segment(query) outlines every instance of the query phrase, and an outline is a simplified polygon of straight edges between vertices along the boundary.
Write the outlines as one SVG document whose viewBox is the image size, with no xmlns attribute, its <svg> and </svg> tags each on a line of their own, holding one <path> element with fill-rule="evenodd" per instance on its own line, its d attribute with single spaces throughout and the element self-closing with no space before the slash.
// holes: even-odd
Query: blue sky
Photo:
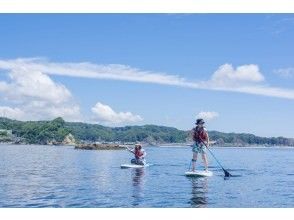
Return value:
<svg viewBox="0 0 294 220">
<path fill-rule="evenodd" d="M 288 14 L 122 14 L 75 14 L 70 15 L 38 14 L 32 15 L 0 14 L 1 33 L 0 38 L 0 115 L 13 118 L 27 120 L 51 119 L 58 115 L 68 120 L 84 121 L 114 126 L 122 126 L 128 124 L 152 124 L 172 126 L 182 129 L 190 129 L 199 113 L 207 120 L 207 129 L 229 132 L 246 132 L 264 136 L 281 136 L 294 137 L 293 127 L 294 121 L 294 58 L 294 14 Z"/>
</svg>

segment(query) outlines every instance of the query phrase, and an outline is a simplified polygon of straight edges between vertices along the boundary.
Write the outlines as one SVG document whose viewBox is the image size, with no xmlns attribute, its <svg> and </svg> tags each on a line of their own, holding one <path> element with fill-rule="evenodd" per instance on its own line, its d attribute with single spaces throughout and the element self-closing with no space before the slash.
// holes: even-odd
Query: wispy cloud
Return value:
<svg viewBox="0 0 294 220">
<path fill-rule="evenodd" d="M 293 30 L 294 26 L 294 16 L 289 14 L 285 17 L 285 15 L 273 14 L 271 15 L 266 17 L 267 23 L 267 24 L 261 27 L 261 30 L 265 30 L 270 32 L 271 34 L 279 36 L 277 35 L 279 35 L 290 30 Z"/>
<path fill-rule="evenodd" d="M 171 85 L 180 85 L 186 81 L 184 79 L 174 75 L 169 75 L 162 73 L 158 73 L 150 71 L 146 71 L 135 68 L 125 65 L 115 64 L 103 65 L 95 64 L 87 62 L 75 63 L 59 63 L 49 62 L 44 59 L 39 59 L 34 58 L 30 59 L 1 60 L 0 61 L 0 69 L 14 70 L 16 69 L 23 68 L 35 71 L 39 71 L 51 75 L 60 75 L 74 77 L 91 78 L 102 79 L 119 80 L 140 82 L 151 83 L 166 84 Z"/>
<path fill-rule="evenodd" d="M 119 80 L 146 83 L 150 83 L 198 89 L 235 92 L 274 97 L 290 99 L 294 99 L 294 90 L 276 87 L 267 84 L 265 78 L 257 65 L 253 64 L 239 66 L 235 68 L 230 64 L 224 64 L 217 69 L 208 80 L 203 81 L 192 79 L 188 79 L 175 75 L 159 72 L 147 71 L 124 65 L 113 64 L 105 65 L 95 64 L 87 62 L 77 63 L 61 63 L 51 62 L 45 59 L 31 58 L 29 59 L 0 60 L 0 69 L 11 71 L 15 71 L 23 69 L 27 71 L 35 71 L 50 75 L 60 75 L 72 77 L 115 80 Z"/>
<path fill-rule="evenodd" d="M 282 68 L 274 70 L 274 73 L 278 75 L 283 77 L 288 78 L 294 77 L 294 68 L 292 67 L 288 67 L 290 68 Z"/>
</svg>

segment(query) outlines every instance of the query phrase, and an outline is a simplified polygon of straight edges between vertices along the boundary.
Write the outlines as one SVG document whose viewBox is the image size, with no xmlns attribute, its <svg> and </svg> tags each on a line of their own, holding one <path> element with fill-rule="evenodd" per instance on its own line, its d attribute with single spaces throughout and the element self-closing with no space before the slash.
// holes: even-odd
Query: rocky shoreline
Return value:
<svg viewBox="0 0 294 220">
<path fill-rule="evenodd" d="M 112 144 L 99 144 L 93 143 L 95 144 L 81 144 L 75 145 L 75 149 L 90 150 L 121 150 L 125 149 L 125 146 L 124 145 Z"/>
</svg>

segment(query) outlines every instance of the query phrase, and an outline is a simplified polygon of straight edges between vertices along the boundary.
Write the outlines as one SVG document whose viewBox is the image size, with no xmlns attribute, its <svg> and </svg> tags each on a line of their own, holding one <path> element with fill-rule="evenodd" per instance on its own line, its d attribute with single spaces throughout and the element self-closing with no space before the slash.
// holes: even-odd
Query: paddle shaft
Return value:
<svg viewBox="0 0 294 220">
<path fill-rule="evenodd" d="M 135 154 L 134 152 L 127 147 L 126 148 L 127 150 L 132 153 Z"/>
<path fill-rule="evenodd" d="M 219 165 L 223 170 L 225 170 L 218 160 L 209 148 L 206 146 L 206 147 L 210 153 L 214 158 Z"/>
<path fill-rule="evenodd" d="M 200 140 L 205 146 L 216 161 L 220 167 L 221 167 L 225 174 L 225 176 L 231 176 L 231 174 L 226 170 L 225 170 L 221 164 L 212 152 L 208 147 L 208 146 L 200 137 Z"/>
</svg>

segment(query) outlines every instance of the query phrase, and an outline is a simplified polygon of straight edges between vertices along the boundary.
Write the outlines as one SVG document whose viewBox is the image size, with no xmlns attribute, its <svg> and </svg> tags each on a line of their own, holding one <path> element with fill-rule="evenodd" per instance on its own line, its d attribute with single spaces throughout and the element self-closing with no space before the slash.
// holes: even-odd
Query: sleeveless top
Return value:
<svg viewBox="0 0 294 220">
<path fill-rule="evenodd" d="M 200 127 L 196 126 L 192 131 L 193 131 L 193 140 L 198 143 L 201 143 L 203 141 L 208 141 L 208 135 L 207 131 L 204 127 Z"/>
</svg>

